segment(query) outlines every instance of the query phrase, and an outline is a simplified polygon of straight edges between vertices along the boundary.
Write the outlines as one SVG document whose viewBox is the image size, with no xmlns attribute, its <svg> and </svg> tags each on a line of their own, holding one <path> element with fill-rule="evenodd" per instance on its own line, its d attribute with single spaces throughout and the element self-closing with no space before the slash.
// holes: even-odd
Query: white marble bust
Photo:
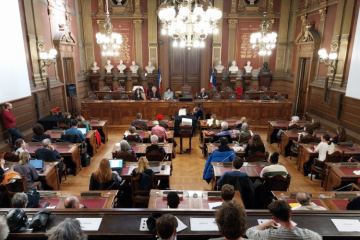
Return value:
<svg viewBox="0 0 360 240">
<path fill-rule="evenodd" d="M 147 73 L 152 74 L 155 68 L 154 65 L 153 67 L 151 61 L 149 61 L 148 64 L 149 65 L 144 68 L 146 69 Z"/>
<path fill-rule="evenodd" d="M 218 65 L 216 66 L 215 67 L 215 68 L 217 72 L 218 73 L 222 73 L 222 72 L 224 68 L 223 64 L 222 66 L 222 61 L 218 61 Z"/>
<path fill-rule="evenodd" d="M 111 61 L 109 60 L 107 60 L 107 65 L 105 66 L 106 72 L 107 74 L 111 74 L 111 70 L 113 69 L 113 65 L 111 65 Z"/>
<path fill-rule="evenodd" d="M 96 62 L 94 62 L 92 67 L 91 69 L 95 75 L 96 72 L 97 73 L 100 68 L 98 67 Z"/>
<path fill-rule="evenodd" d="M 231 73 L 232 74 L 236 74 L 238 72 L 238 68 L 236 64 L 236 61 L 232 61 L 232 65 L 230 66 L 229 70 Z"/>
<path fill-rule="evenodd" d="M 117 67 L 120 72 L 120 74 L 124 74 L 124 70 L 127 68 L 126 65 L 123 64 L 123 60 L 120 60 L 120 63 Z"/>
<path fill-rule="evenodd" d="M 130 66 L 130 70 L 131 70 L 133 75 L 136 75 L 138 70 L 139 66 L 136 65 L 134 60 L 133 62 L 132 60 L 132 65 Z"/>
<path fill-rule="evenodd" d="M 244 68 L 246 72 L 246 74 L 250 74 L 252 70 L 253 67 L 251 66 L 250 65 L 251 62 L 249 61 L 247 61 L 247 64 Z"/>
</svg>

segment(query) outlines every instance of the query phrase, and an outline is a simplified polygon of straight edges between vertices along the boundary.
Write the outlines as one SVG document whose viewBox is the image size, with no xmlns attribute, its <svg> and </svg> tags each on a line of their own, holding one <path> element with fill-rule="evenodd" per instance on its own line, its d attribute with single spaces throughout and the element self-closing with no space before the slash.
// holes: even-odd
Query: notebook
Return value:
<svg viewBox="0 0 360 240">
<path fill-rule="evenodd" d="M 30 164 L 34 166 L 36 170 L 40 170 L 42 169 L 44 164 L 43 161 L 44 160 L 30 160 Z"/>
<path fill-rule="evenodd" d="M 123 167 L 123 160 L 121 159 L 110 159 L 109 162 L 110 162 L 110 166 L 112 170 L 118 172 L 120 175 Z"/>
</svg>

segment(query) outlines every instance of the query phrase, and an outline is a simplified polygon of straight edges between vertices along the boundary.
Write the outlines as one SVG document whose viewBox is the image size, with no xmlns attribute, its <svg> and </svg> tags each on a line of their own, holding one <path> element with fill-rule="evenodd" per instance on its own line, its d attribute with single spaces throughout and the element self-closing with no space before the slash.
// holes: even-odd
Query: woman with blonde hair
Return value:
<svg viewBox="0 0 360 240">
<path fill-rule="evenodd" d="M 24 176 L 25 181 L 27 185 L 28 186 L 32 186 L 37 181 L 39 176 L 37 171 L 34 166 L 29 163 L 30 158 L 30 154 L 27 152 L 21 152 L 19 156 L 19 163 L 13 167 L 14 171 L 19 173 L 20 175 Z"/>
<path fill-rule="evenodd" d="M 90 181 L 89 190 L 109 190 L 111 189 L 116 190 L 120 190 L 121 188 L 120 184 L 122 180 L 118 173 L 116 171 L 112 171 L 111 169 L 109 160 L 106 158 L 104 158 L 100 161 L 98 169 L 93 173 L 92 173 Z"/>
<path fill-rule="evenodd" d="M 149 163 L 146 157 L 143 156 L 139 158 L 138 163 L 138 167 L 134 169 L 133 170 L 132 174 L 133 176 L 137 176 L 139 174 L 144 173 L 148 175 L 154 174 L 149 165 Z"/>
</svg>

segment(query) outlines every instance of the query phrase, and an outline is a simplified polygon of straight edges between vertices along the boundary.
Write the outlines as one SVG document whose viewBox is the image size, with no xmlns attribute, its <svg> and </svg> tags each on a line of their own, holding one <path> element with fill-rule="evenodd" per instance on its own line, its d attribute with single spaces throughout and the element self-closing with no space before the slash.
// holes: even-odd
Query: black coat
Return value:
<svg viewBox="0 0 360 240">
<path fill-rule="evenodd" d="M 114 172 L 112 175 L 112 180 L 106 183 L 101 183 L 96 180 L 92 174 L 90 179 L 89 190 L 121 190 L 121 186 L 116 174 Z"/>
<path fill-rule="evenodd" d="M 151 91 L 149 95 L 149 99 L 156 98 L 158 98 L 160 101 L 161 97 L 160 95 L 157 90 L 155 96 L 154 95 L 152 91 Z"/>
<path fill-rule="evenodd" d="M 134 98 L 132 99 L 137 100 L 144 100 L 142 97 L 141 93 L 139 94 L 134 93 Z"/>
<path fill-rule="evenodd" d="M 204 97 L 208 96 L 208 93 L 206 92 L 202 93 L 200 91 L 197 97 L 199 99 L 204 99 Z M 203 94 L 203 95 L 202 96 L 202 94 Z"/>
<path fill-rule="evenodd" d="M 252 183 L 249 177 L 247 176 L 240 176 L 242 177 L 236 176 L 226 175 L 225 178 L 225 184 L 229 184 L 235 187 L 234 188 L 234 189 L 239 191 L 241 195 L 243 203 L 244 203 L 246 209 L 250 209 L 253 205 L 254 199 L 254 193 Z"/>
</svg>

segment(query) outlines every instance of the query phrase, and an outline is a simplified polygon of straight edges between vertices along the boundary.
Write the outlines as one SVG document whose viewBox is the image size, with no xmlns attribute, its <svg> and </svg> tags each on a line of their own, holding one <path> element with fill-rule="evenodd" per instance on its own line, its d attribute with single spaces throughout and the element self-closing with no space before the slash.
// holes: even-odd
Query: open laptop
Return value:
<svg viewBox="0 0 360 240">
<path fill-rule="evenodd" d="M 85 136 L 87 131 L 86 128 L 78 128 L 78 130 L 80 130 Z"/>
<path fill-rule="evenodd" d="M 114 171 L 118 172 L 120 176 L 123 166 L 123 160 L 121 159 L 111 159 L 109 160 L 110 164 L 110 168 Z"/>
<path fill-rule="evenodd" d="M 43 169 L 44 164 L 43 160 L 30 160 L 30 164 L 34 166 L 37 171 L 41 170 L 42 169 Z"/>
</svg>

